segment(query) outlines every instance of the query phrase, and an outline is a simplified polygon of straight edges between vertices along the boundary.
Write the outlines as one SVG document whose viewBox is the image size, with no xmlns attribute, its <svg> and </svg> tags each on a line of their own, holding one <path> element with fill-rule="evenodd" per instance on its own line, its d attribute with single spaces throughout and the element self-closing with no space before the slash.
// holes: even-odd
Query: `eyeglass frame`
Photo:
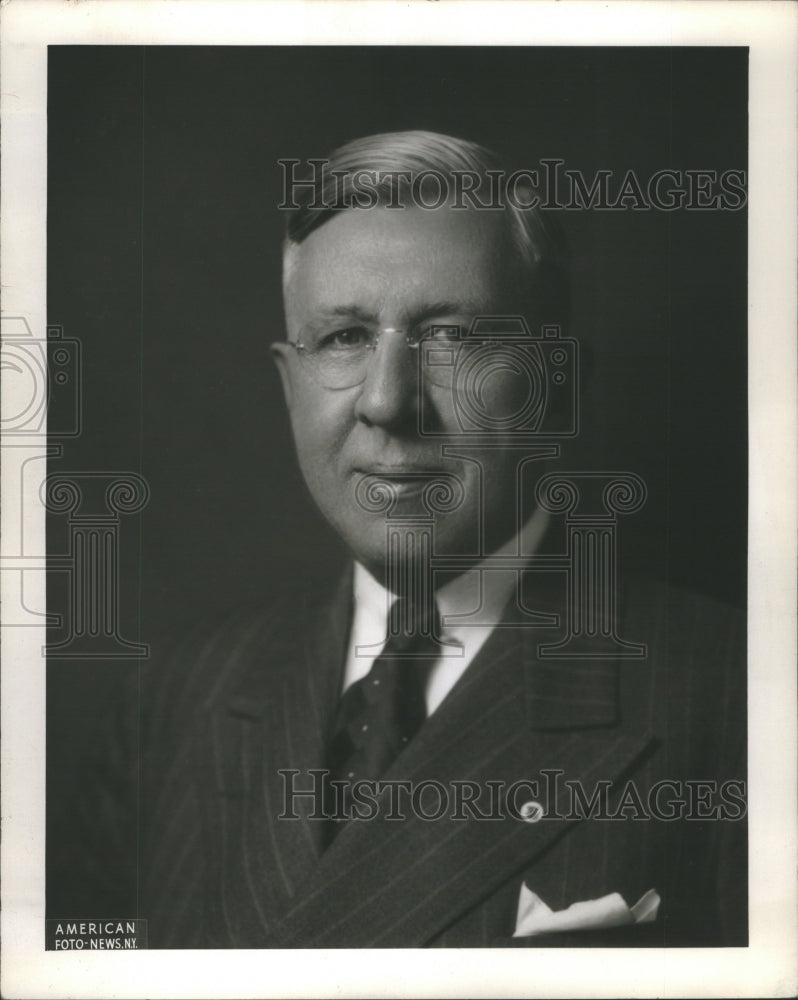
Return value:
<svg viewBox="0 0 798 1000">
<path fill-rule="evenodd" d="M 384 334 L 403 333 L 406 345 L 411 349 L 417 351 L 422 343 L 431 339 L 430 337 L 425 335 L 428 331 L 451 330 L 455 329 L 459 331 L 463 330 L 463 325 L 456 323 L 433 323 L 426 329 L 416 334 L 406 331 L 402 328 L 386 327 L 379 327 L 373 333 L 373 342 L 365 346 L 367 350 L 375 352 Z M 305 356 L 312 364 L 311 346 L 299 341 L 281 341 L 286 346 L 293 347 L 299 357 Z M 363 373 L 363 378 L 349 385 L 338 387 L 326 386 L 334 391 L 357 387 L 363 384 L 368 376 L 367 367 Z"/>
</svg>

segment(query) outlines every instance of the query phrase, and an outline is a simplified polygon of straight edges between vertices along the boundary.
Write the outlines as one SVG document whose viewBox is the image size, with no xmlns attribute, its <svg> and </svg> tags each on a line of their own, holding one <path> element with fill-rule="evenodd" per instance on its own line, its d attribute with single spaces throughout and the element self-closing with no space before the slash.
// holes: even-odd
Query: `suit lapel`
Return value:
<svg viewBox="0 0 798 1000">
<path fill-rule="evenodd" d="M 389 820 L 388 796 L 382 796 L 375 820 L 348 824 L 328 851 L 321 853 L 322 823 L 310 818 L 315 806 L 312 796 L 294 796 L 285 819 L 287 782 L 308 789 L 309 771 L 322 768 L 331 717 L 337 701 L 351 610 L 351 575 L 346 575 L 326 612 L 310 606 L 284 613 L 284 620 L 266 628 L 247 654 L 237 681 L 203 723 L 210 796 L 204 793 L 206 825 L 210 835 L 212 922 L 216 941 L 244 947 L 422 946 L 540 854 L 569 829 L 566 820 L 546 818 L 535 824 L 522 822 L 488 800 L 490 781 L 506 789 L 518 783 L 517 804 L 539 799 L 546 784 L 542 771 L 555 768 L 587 785 L 631 771 L 650 743 L 650 735 L 617 728 L 617 669 L 606 661 L 537 661 L 536 648 L 542 633 L 499 626 L 447 698 L 392 767 L 385 779 L 441 782 L 450 801 L 440 822 L 415 816 L 406 796 L 398 801 L 406 821 Z M 467 806 L 460 807 L 461 819 L 448 819 L 456 808 L 453 789 L 456 782 L 487 788 L 475 805 L 481 813 L 500 817 L 476 822 Z M 430 816 L 441 799 L 430 785 L 417 804 Z"/>
<path fill-rule="evenodd" d="M 201 730 L 209 736 L 209 768 L 204 779 L 212 792 L 204 791 L 206 828 L 213 842 L 209 853 L 215 861 L 216 885 L 212 887 L 214 936 L 242 947 L 264 946 L 307 872 L 316 868 L 321 850 L 321 825 L 308 819 L 314 807 L 311 797 L 297 796 L 288 805 L 296 819 L 280 818 L 286 811 L 286 790 L 292 780 L 298 790 L 307 786 L 308 772 L 323 766 L 329 718 L 336 703 L 351 608 L 351 575 L 346 573 L 332 601 L 321 611 L 309 603 L 284 614 L 246 653 L 246 664 L 236 683 L 211 710 Z"/>
<path fill-rule="evenodd" d="M 612 780 L 631 771 L 651 743 L 652 735 L 618 728 L 617 666 L 605 661 L 537 661 L 536 650 L 541 634 L 499 626 L 447 698 L 384 777 L 418 783 L 432 779 L 442 784 L 449 803 L 440 821 L 419 818 L 405 795 L 402 821 L 388 819 L 388 796 L 381 797 L 379 815 L 369 822 L 350 822 L 299 888 L 275 932 L 282 947 L 421 946 L 544 851 L 570 828 L 566 819 L 545 818 L 533 825 L 508 815 L 506 807 L 491 809 L 487 790 L 477 802 L 481 812 L 501 817 L 476 821 L 464 807 L 461 820 L 449 818 L 456 809 L 454 783 L 474 782 L 480 789 L 517 787 L 516 806 L 539 799 L 547 785 L 542 771 L 553 768 L 591 788 L 599 778 Z M 427 787 L 428 797 L 415 802 L 430 816 L 442 800 L 435 788 Z"/>
</svg>

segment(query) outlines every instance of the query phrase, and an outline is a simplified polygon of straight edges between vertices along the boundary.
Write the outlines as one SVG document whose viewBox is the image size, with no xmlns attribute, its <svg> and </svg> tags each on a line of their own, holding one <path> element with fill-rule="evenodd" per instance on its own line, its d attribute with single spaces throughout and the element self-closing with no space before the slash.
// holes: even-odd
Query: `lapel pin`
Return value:
<svg viewBox="0 0 798 1000">
<path fill-rule="evenodd" d="M 519 812 L 520 817 L 524 822 L 531 823 L 537 823 L 543 817 L 544 811 L 540 803 L 536 801 L 530 800 L 521 806 Z"/>
</svg>

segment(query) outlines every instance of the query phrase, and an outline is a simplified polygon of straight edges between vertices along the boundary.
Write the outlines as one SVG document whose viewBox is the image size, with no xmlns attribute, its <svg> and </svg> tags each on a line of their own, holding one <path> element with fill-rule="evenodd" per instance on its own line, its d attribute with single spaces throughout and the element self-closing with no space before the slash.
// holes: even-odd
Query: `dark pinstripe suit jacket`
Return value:
<svg viewBox="0 0 798 1000">
<path fill-rule="evenodd" d="M 268 613 L 242 614 L 206 639 L 188 639 L 142 674 L 138 692 L 126 705 L 127 724 L 100 743 L 87 815 L 95 846 L 84 844 L 84 855 L 103 861 L 96 874 L 107 884 L 115 868 L 130 879 L 135 856 L 138 915 L 149 919 L 150 947 L 356 947 L 746 944 L 746 821 L 706 819 L 544 820 L 532 825 L 511 817 L 488 821 L 413 818 L 349 823 L 328 851 L 321 853 L 319 824 L 306 817 L 312 803 L 297 804 L 298 820 L 280 820 L 285 786 L 278 770 L 321 768 L 331 714 L 336 702 L 351 610 L 348 577 L 333 598 L 287 599 Z M 498 627 L 454 689 L 385 776 L 412 780 L 543 781 L 540 771 L 555 768 L 590 791 L 598 780 L 633 781 L 643 800 L 654 781 L 745 779 L 745 637 L 737 616 L 706 599 L 639 583 L 623 601 L 621 634 L 650 648 L 646 661 L 539 661 L 536 652 L 541 633 Z M 513 940 L 518 895 L 523 882 L 554 910 L 618 891 L 631 906 L 648 889 L 657 888 L 663 903 L 655 924 Z M 139 824 L 116 802 L 137 802 Z"/>
</svg>

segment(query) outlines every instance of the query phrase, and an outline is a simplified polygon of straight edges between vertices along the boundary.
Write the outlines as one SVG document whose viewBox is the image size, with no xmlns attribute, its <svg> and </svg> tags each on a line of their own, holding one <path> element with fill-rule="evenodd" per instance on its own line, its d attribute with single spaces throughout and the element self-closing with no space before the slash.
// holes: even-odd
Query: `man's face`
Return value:
<svg viewBox="0 0 798 1000">
<path fill-rule="evenodd" d="M 442 457 L 442 439 L 422 435 L 418 426 L 423 405 L 425 428 L 457 435 L 460 431 L 452 389 L 419 381 L 418 351 L 408 346 L 405 338 L 435 324 L 456 324 L 467 330 L 473 317 L 513 312 L 503 285 L 508 265 L 501 220 L 492 212 L 380 208 L 341 212 L 292 249 L 285 287 L 287 340 L 310 345 L 330 336 L 347 345 L 382 330 L 361 383 L 344 388 L 326 388 L 313 375 L 311 366 L 291 348 L 277 344 L 274 351 L 284 385 L 300 466 L 314 500 L 358 560 L 379 576 L 385 562 L 385 514 L 368 512 L 355 500 L 356 488 L 365 475 L 379 475 L 398 493 L 401 513 L 424 513 L 420 491 L 425 477 L 443 471 L 455 474 L 465 486 L 465 500 L 456 511 L 435 515 L 435 551 L 440 554 L 475 554 L 481 489 L 484 493 L 488 549 L 515 532 L 515 455 L 501 440 L 473 452 L 482 468 L 482 485 L 477 462 Z M 483 383 L 483 404 L 507 410 L 507 396 L 519 392 L 511 374 L 498 372 Z M 423 474 L 408 484 L 406 473 Z"/>
</svg>

